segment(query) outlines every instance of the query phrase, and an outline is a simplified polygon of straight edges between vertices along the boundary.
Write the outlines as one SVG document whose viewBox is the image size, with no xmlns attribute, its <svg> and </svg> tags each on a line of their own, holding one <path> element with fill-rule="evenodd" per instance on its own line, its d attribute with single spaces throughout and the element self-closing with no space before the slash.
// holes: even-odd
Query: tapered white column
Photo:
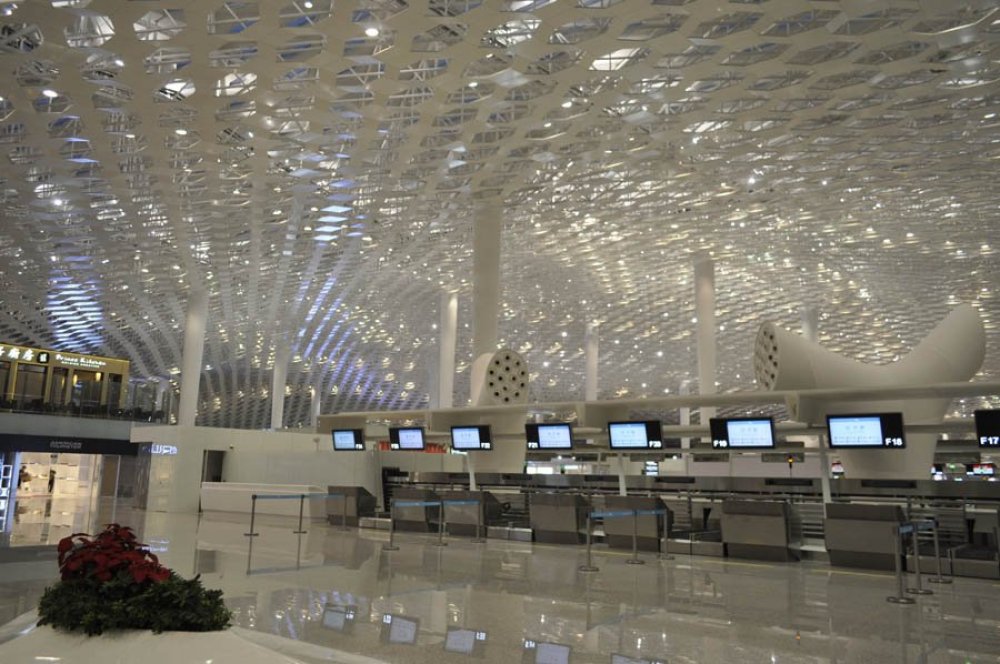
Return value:
<svg viewBox="0 0 1000 664">
<path fill-rule="evenodd" d="M 500 306 L 500 257 L 502 234 L 502 208 L 496 203 L 478 208 L 473 229 L 473 360 L 487 353 L 492 353 L 497 349 Z"/>
<path fill-rule="evenodd" d="M 190 291 L 186 321 L 181 372 L 180 397 L 178 415 L 178 423 L 182 426 L 194 426 L 196 421 L 207 322 L 208 304 L 208 293 L 199 289 Z"/>
<path fill-rule="evenodd" d="M 271 382 L 271 410 L 270 429 L 278 430 L 283 428 L 283 421 L 288 368 L 290 357 L 290 347 L 282 346 L 276 349 Z"/>
<path fill-rule="evenodd" d="M 592 323 L 587 325 L 585 332 L 584 341 L 585 371 L 585 393 L 584 397 L 586 401 L 595 401 L 598 397 L 599 338 L 597 325 Z"/>
<path fill-rule="evenodd" d="M 318 425 L 318 420 L 321 412 L 323 396 L 322 389 L 322 375 L 319 369 L 314 367 L 313 371 L 317 374 L 313 381 L 312 388 L 312 397 L 310 405 L 310 418 L 311 428 L 315 430 Z"/>
<path fill-rule="evenodd" d="M 717 371 L 714 261 L 706 257 L 695 261 L 695 298 L 697 325 L 696 329 L 699 394 L 715 394 Z M 715 415 L 716 409 L 712 407 L 700 407 L 700 423 L 707 426 L 709 418 Z"/>
<path fill-rule="evenodd" d="M 818 338 L 819 308 L 812 306 L 806 306 L 801 309 L 801 331 L 804 338 L 809 341 L 816 342 Z"/>
<path fill-rule="evenodd" d="M 457 292 L 446 292 L 441 294 L 440 305 L 439 336 L 439 350 L 437 384 L 438 389 L 437 408 L 452 408 L 454 399 L 455 358 L 457 343 L 458 300 Z"/>
</svg>

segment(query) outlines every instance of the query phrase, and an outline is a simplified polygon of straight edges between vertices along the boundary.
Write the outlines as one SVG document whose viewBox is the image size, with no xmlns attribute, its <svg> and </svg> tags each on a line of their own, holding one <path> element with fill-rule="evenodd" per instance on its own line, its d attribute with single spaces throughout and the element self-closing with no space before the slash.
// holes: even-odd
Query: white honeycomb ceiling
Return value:
<svg viewBox="0 0 1000 664">
<path fill-rule="evenodd" d="M 424 406 L 436 357 L 437 309 L 442 289 L 460 290 L 458 403 L 467 398 L 471 342 L 471 229 L 477 206 L 499 206 L 504 214 L 502 343 L 524 354 L 533 372 L 532 399 L 577 399 L 583 392 L 583 333 L 587 321 L 601 323 L 601 397 L 673 394 L 695 373 L 692 260 L 702 254 L 716 258 L 721 389 L 750 388 L 752 335 L 764 317 L 797 328 L 802 306 L 818 307 L 822 343 L 865 361 L 886 362 L 911 346 L 958 302 L 974 302 L 989 326 L 988 374 L 998 374 L 998 222 L 1000 146 L 1000 2 L 937 0 L 556 0 L 338 0 L 246 1 L 0 0 L 0 336 L 4 340 L 129 357 L 137 377 L 178 375 L 188 288 L 203 283 L 211 293 L 200 423 L 221 426 L 267 427 L 270 373 L 276 347 L 291 346 L 286 425 L 307 423 L 312 386 L 318 384 L 324 411 Z"/>
</svg>

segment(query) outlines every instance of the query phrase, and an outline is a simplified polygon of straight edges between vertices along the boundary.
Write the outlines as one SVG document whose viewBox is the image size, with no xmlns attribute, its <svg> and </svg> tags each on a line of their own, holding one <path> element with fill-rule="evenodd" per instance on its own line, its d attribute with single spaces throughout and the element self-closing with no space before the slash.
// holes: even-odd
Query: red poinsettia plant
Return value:
<svg viewBox="0 0 1000 664">
<path fill-rule="evenodd" d="M 84 533 L 76 533 L 60 540 L 58 547 L 58 560 L 62 580 L 93 579 L 102 582 L 108 582 L 120 575 L 126 575 L 132 582 L 139 584 L 148 581 L 159 583 L 170 579 L 170 570 L 159 564 L 159 560 L 137 538 L 131 528 L 112 523 L 94 537 Z"/>
</svg>

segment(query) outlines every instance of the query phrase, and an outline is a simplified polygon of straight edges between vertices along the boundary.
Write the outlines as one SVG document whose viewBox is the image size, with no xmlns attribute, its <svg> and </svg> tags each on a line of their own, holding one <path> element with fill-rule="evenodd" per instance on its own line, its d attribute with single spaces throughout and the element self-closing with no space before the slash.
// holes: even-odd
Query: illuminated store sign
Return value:
<svg viewBox="0 0 1000 664">
<path fill-rule="evenodd" d="M 175 445 L 161 444 L 152 444 L 150 452 L 154 455 L 165 455 L 172 456 L 178 454 L 178 449 Z"/>
<path fill-rule="evenodd" d="M 61 367 L 101 371 L 108 370 L 126 372 L 127 361 L 73 353 L 67 353 L 7 344 L 0 344 L 0 360 L 46 364 Z"/>
</svg>

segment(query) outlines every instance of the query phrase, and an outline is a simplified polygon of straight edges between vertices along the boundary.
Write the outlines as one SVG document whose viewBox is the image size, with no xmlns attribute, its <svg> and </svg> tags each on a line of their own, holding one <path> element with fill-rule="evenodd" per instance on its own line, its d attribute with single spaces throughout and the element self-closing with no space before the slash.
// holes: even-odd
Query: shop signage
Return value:
<svg viewBox="0 0 1000 664">
<path fill-rule="evenodd" d="M 159 444 L 152 444 L 150 451 L 152 455 L 161 455 L 172 456 L 178 454 L 178 449 L 175 445 Z"/>
<path fill-rule="evenodd" d="M 9 360 L 31 362 L 45 364 L 49 362 L 50 355 L 49 351 L 37 350 L 32 348 L 28 348 L 12 346 L 0 345 L 0 360 Z"/>
<path fill-rule="evenodd" d="M 0 451 L 47 452 L 65 452 L 85 454 L 109 454 L 129 456 L 134 456 L 138 454 L 140 445 L 129 441 L 120 439 L 53 436 L 18 434 L 0 434 Z"/>
<path fill-rule="evenodd" d="M 98 358 L 82 355 L 76 355 L 60 353 L 56 353 L 54 357 L 57 363 L 63 366 L 78 368 L 93 369 L 102 369 L 107 366 L 107 361 Z"/>
<path fill-rule="evenodd" d="M 67 353 L 7 344 L 0 344 L 0 360 L 36 363 L 41 364 L 50 364 L 57 366 L 101 371 L 109 368 L 109 361 L 125 363 L 127 360 L 110 360 L 106 358 L 73 353 Z"/>
</svg>

